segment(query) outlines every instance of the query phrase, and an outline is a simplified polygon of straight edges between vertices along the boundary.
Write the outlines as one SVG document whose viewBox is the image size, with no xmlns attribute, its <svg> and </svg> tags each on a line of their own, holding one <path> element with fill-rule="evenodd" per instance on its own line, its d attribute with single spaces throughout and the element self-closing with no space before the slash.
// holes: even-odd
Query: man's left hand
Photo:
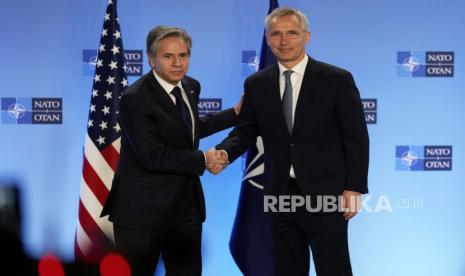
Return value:
<svg viewBox="0 0 465 276">
<path fill-rule="evenodd" d="M 361 200 L 361 193 L 353 191 L 345 190 L 344 189 L 343 196 L 343 203 L 342 205 L 344 209 L 344 213 L 343 216 L 345 220 L 349 220 L 355 216 L 360 210 Z"/>
</svg>

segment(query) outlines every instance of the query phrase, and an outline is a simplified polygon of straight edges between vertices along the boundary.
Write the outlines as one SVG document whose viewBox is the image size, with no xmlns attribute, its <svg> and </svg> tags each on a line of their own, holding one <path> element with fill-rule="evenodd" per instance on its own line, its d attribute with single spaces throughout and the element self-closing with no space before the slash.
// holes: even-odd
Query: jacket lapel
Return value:
<svg viewBox="0 0 465 276">
<path fill-rule="evenodd" d="M 189 140 L 192 146 L 192 134 L 189 134 L 187 128 L 183 119 L 179 113 L 175 105 L 169 95 L 165 92 L 164 88 L 160 85 L 154 76 L 152 72 L 150 72 L 148 77 L 149 81 L 149 85 L 157 98 L 165 109 L 172 114 L 174 120 L 176 125 L 180 126 L 182 128 L 185 135 Z"/>
<path fill-rule="evenodd" d="M 191 84 L 185 79 L 182 80 L 182 85 L 188 99 L 190 107 L 191 107 L 193 115 L 194 137 L 193 144 L 194 148 L 198 148 L 199 142 L 199 124 L 198 117 L 199 119 L 197 100 L 195 91 Z M 191 140 L 192 142 L 192 137 Z"/>
<path fill-rule="evenodd" d="M 171 113 L 175 117 L 179 117 L 179 119 L 181 119 L 180 115 L 177 111 L 176 107 L 169 95 L 165 92 L 164 88 L 159 84 L 155 77 L 154 77 L 152 72 L 150 72 L 147 77 L 149 81 L 148 82 L 151 89 L 154 93 L 156 97 L 163 107 Z"/>
<path fill-rule="evenodd" d="M 292 133 L 294 135 L 303 122 L 306 114 L 309 114 L 308 110 L 303 110 L 310 107 L 304 103 L 314 102 L 312 100 L 315 94 L 314 92 L 317 86 L 318 78 L 319 67 L 315 60 L 309 57 L 308 56 L 308 61 L 304 75 L 302 80 L 302 84 L 297 101 L 296 106 L 294 117 L 294 121 Z"/>
<path fill-rule="evenodd" d="M 276 110 L 276 116 L 278 116 L 277 121 L 278 126 L 284 134 L 288 137 L 290 137 L 289 131 L 288 131 L 283 111 L 281 98 L 279 81 L 280 77 L 279 72 L 279 68 L 277 64 L 275 64 L 274 69 L 270 72 L 268 76 L 269 80 L 269 85 L 267 91 L 271 92 L 270 100 L 272 105 L 270 110 Z"/>
</svg>

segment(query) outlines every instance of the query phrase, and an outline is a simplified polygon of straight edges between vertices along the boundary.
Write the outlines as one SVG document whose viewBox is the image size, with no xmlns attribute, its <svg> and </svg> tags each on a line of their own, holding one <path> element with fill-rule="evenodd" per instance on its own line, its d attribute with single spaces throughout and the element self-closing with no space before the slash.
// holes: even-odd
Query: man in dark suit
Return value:
<svg viewBox="0 0 465 276">
<path fill-rule="evenodd" d="M 182 29 L 164 26 L 158 26 L 150 31 L 147 37 L 147 52 L 152 71 L 142 77 L 125 90 L 120 102 L 119 121 L 122 132 L 120 159 L 113 181 L 112 188 L 101 215 L 109 215 L 109 220 L 113 222 L 116 246 L 129 261 L 134 275 L 154 275 L 160 253 L 163 258 L 167 275 L 201 275 L 201 243 L 202 223 L 205 219 L 205 202 L 199 177 L 209 165 L 212 170 L 222 162 L 216 160 L 213 152 L 202 153 L 198 150 L 199 139 L 234 125 L 241 103 L 208 119 L 200 119 L 197 106 L 199 101 L 200 85 L 198 81 L 186 75 L 189 63 L 191 44 L 191 37 Z"/>
<path fill-rule="evenodd" d="M 308 200 L 310 195 L 312 208 L 300 207 L 294 212 L 279 212 L 268 213 L 274 270 L 276 276 L 309 275 L 309 245 L 312 251 L 317 276 L 341 276 L 352 275 L 348 249 L 347 234 L 348 220 L 356 214 L 356 206 L 348 204 L 358 201 L 361 193 L 367 193 L 368 149 L 369 143 L 366 124 L 358 90 L 350 73 L 342 69 L 315 60 L 306 55 L 305 47 L 310 38 L 307 18 L 301 11 L 289 8 L 280 8 L 274 10 L 266 19 L 266 41 L 279 62 L 256 73 L 246 79 L 244 101 L 237 125 L 225 140 L 215 147 L 231 163 L 261 136 L 264 147 L 264 195 L 285 198 L 299 196 Z M 316 206 L 316 197 L 329 196 L 336 200 L 341 194 L 346 212 L 328 212 Z"/>
</svg>

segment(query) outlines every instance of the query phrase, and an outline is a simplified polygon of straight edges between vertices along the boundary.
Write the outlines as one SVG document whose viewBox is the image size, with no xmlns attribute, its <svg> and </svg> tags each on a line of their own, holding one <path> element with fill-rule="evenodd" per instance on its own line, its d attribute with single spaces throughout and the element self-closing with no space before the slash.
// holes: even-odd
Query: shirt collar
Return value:
<svg viewBox="0 0 465 276">
<path fill-rule="evenodd" d="M 305 71 L 308 61 L 308 57 L 306 54 L 303 59 L 297 64 L 293 67 L 294 68 L 289 69 L 284 66 L 279 62 L 278 63 L 279 71 L 281 77 L 283 73 L 283 72 L 287 70 L 291 70 L 299 75 L 304 75 Z"/>
<path fill-rule="evenodd" d="M 181 81 L 180 81 L 175 85 L 169 83 L 163 79 L 157 74 L 155 70 L 152 70 L 153 74 L 154 75 L 156 79 L 165 91 L 169 94 L 174 88 L 174 87 L 178 86 L 181 90 L 182 92 L 182 88 Z"/>
</svg>

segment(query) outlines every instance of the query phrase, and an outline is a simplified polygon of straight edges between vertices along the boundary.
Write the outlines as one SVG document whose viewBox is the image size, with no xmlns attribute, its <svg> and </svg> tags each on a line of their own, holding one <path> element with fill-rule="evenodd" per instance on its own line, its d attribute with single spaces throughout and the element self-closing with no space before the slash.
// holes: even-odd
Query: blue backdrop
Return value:
<svg viewBox="0 0 465 276">
<path fill-rule="evenodd" d="M 365 203 L 373 212 L 362 212 L 350 222 L 350 245 L 354 274 L 358 276 L 465 275 L 465 220 L 463 216 L 465 187 L 465 126 L 465 75 L 463 71 L 465 46 L 465 0 L 394 0 L 314 1 L 280 0 L 280 6 L 295 6 L 308 15 L 312 35 L 308 50 L 312 57 L 347 69 L 353 73 L 363 99 L 377 99 L 376 122 L 369 125 L 371 144 L 369 183 L 371 198 Z M 105 0 L 62 1 L 54 0 L 32 1 L 12 1 L 1 0 L 0 5 L 0 49 L 3 62 L 0 68 L 2 110 L 0 154 L 0 177 L 18 179 L 23 193 L 23 241 L 28 252 L 35 257 L 51 251 L 68 261 L 73 258 L 74 237 L 77 220 L 83 148 L 92 84 L 92 71 L 87 50 L 95 50 L 98 46 L 106 4 Z M 125 50 L 143 50 L 147 32 L 155 25 L 163 24 L 185 27 L 193 38 L 193 50 L 189 74 L 202 82 L 202 98 L 222 98 L 223 108 L 235 104 L 241 93 L 244 78 L 253 71 L 248 63 L 260 50 L 264 25 L 263 21 L 268 9 L 268 0 L 179 1 L 119 0 L 118 12 Z M 203 242 L 204 275 L 241 275 L 230 256 L 228 244 L 236 209 L 242 174 L 241 162 L 237 161 L 218 177 L 206 174 L 202 177 L 207 203 L 207 220 L 204 225 Z M 57 98 L 62 100 L 62 124 L 11 122 L 10 98 L 26 107 L 35 98 Z M 223 132 L 203 140 L 201 149 L 207 150 L 228 133 Z M 448 146 L 452 154 L 430 154 L 437 146 Z M 144 55 L 142 64 L 144 73 L 149 67 Z M 439 166 L 441 170 L 431 170 L 430 164 Z M 129 77 L 130 83 L 138 77 Z M 448 73 L 453 66 L 453 76 Z"/>
</svg>

